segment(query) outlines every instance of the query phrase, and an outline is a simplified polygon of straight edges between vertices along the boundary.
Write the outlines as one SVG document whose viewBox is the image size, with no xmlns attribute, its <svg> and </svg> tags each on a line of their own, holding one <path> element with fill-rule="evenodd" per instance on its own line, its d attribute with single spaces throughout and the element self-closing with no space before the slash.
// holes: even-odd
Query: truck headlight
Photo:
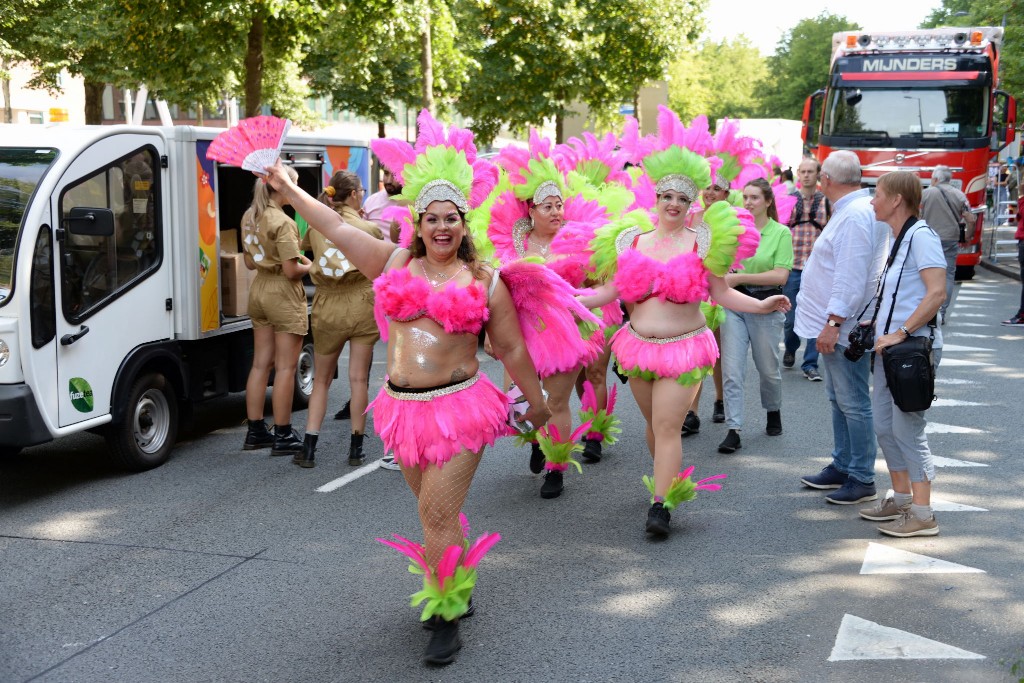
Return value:
<svg viewBox="0 0 1024 683">
<path fill-rule="evenodd" d="M 10 357 L 10 348 L 7 343 L 0 339 L 0 367 L 6 365 Z"/>
</svg>

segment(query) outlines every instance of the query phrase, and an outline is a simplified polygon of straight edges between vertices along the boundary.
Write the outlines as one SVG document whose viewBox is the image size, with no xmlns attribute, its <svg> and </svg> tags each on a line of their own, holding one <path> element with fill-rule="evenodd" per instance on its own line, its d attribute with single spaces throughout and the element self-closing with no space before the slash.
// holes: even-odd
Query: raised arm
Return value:
<svg viewBox="0 0 1024 683">
<path fill-rule="evenodd" d="M 274 166 L 268 167 L 265 181 L 286 198 L 291 205 L 306 221 L 310 227 L 322 233 L 342 251 L 350 262 L 364 275 L 371 280 L 380 275 L 395 245 L 377 239 L 365 232 L 345 223 L 334 210 L 318 201 L 292 182 L 285 171 L 279 158 Z"/>
</svg>

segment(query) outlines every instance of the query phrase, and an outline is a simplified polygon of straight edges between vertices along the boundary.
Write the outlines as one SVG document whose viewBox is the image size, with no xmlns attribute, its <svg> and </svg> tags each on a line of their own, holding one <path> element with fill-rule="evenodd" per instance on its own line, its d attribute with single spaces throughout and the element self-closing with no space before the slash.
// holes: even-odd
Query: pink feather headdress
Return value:
<svg viewBox="0 0 1024 683">
<path fill-rule="evenodd" d="M 711 155 L 722 162 L 714 175 L 714 182 L 724 189 L 739 189 L 745 186 L 749 181 L 757 178 L 766 177 L 762 163 L 764 157 L 761 142 L 755 138 L 739 135 L 739 125 L 737 121 L 729 119 L 723 119 L 712 139 Z M 727 183 L 724 187 L 720 183 Z"/>
</svg>

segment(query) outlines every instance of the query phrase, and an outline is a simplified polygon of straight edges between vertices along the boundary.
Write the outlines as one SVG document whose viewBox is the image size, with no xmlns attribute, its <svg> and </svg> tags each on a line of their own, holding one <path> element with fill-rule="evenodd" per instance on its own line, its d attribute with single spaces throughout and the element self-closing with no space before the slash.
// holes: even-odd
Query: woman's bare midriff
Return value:
<svg viewBox="0 0 1024 683">
<path fill-rule="evenodd" d="M 473 334 L 449 334 L 436 322 L 425 317 L 409 322 L 391 322 L 389 329 L 388 356 L 388 378 L 395 386 L 413 388 L 430 388 L 466 380 L 476 374 L 479 368 L 477 357 L 478 337 Z"/>
<path fill-rule="evenodd" d="M 641 336 L 659 338 L 670 338 L 696 330 L 706 324 L 698 302 L 680 304 L 662 301 L 656 298 L 652 298 L 634 305 L 630 314 L 630 324 L 633 330 Z"/>
</svg>

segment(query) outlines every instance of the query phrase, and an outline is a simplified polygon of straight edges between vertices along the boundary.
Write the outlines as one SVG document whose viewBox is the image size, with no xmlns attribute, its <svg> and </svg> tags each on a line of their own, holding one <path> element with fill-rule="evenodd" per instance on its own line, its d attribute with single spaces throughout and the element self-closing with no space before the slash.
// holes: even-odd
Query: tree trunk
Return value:
<svg viewBox="0 0 1024 683">
<path fill-rule="evenodd" d="M 102 82 L 92 81 L 87 79 L 84 83 L 85 101 L 84 111 L 86 124 L 91 125 L 98 125 L 102 123 L 102 99 L 106 84 Z"/>
<path fill-rule="evenodd" d="M 564 114 L 558 113 L 555 118 L 555 132 L 556 144 L 562 144 L 564 141 Z"/>
<path fill-rule="evenodd" d="M 199 103 L 196 105 L 197 109 L 197 126 L 204 126 L 204 107 L 202 103 Z"/>
<path fill-rule="evenodd" d="M 383 121 L 378 121 L 378 138 L 386 138 L 385 122 Z"/>
<path fill-rule="evenodd" d="M 642 130 L 642 125 L 639 99 L 640 95 L 639 90 L 635 90 L 633 100 L 634 112 L 634 116 L 638 123 L 638 130 Z"/>
<path fill-rule="evenodd" d="M 4 100 L 4 123 L 13 123 L 13 107 L 11 101 L 11 96 L 10 79 L 5 78 L 0 81 L 2 84 L 2 93 Z"/>
<path fill-rule="evenodd" d="M 431 35 L 431 13 L 429 3 L 425 3 L 425 9 L 423 15 L 423 23 L 421 35 L 421 60 L 422 82 L 422 106 L 434 115 L 432 58 Z"/>
<path fill-rule="evenodd" d="M 244 91 L 245 95 L 245 118 L 259 115 L 262 104 L 262 85 L 264 30 L 264 17 L 260 14 L 254 14 L 248 36 L 246 56 L 244 61 L 245 73 Z"/>
</svg>

